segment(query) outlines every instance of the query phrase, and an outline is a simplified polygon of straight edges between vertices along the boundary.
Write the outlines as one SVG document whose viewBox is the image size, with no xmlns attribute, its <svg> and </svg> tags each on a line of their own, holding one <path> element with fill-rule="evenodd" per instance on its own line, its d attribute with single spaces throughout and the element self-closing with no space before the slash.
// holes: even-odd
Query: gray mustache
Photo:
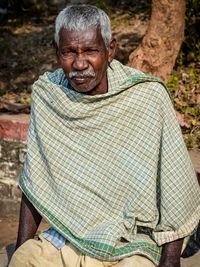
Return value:
<svg viewBox="0 0 200 267">
<path fill-rule="evenodd" d="M 92 71 L 84 70 L 86 71 L 80 71 L 82 72 L 77 71 L 73 71 L 69 73 L 69 78 L 72 79 L 77 77 L 82 78 L 93 78 L 95 77 L 95 73 Z"/>
</svg>

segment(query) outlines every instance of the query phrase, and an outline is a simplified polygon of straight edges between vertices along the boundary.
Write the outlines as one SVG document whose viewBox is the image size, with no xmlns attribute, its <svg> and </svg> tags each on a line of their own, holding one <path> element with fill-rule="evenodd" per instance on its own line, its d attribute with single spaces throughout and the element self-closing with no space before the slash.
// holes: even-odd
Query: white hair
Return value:
<svg viewBox="0 0 200 267">
<path fill-rule="evenodd" d="M 59 13 L 56 19 L 55 26 L 55 34 L 54 36 L 56 44 L 59 45 L 60 34 L 60 30 L 63 28 L 67 30 L 84 31 L 85 31 L 89 28 L 93 28 L 98 29 L 96 28 L 100 27 L 102 37 L 104 41 L 106 47 L 108 48 L 112 37 L 111 29 L 110 20 L 107 14 L 102 10 L 94 6 L 90 5 L 84 5 L 80 4 L 82 5 L 69 5 Z"/>
</svg>

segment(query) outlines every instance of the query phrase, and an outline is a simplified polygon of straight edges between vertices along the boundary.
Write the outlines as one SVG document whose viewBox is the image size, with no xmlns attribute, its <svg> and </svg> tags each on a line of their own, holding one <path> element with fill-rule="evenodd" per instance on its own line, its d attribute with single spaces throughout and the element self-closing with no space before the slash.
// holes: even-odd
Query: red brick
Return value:
<svg viewBox="0 0 200 267">
<path fill-rule="evenodd" d="M 27 141 L 27 135 L 29 124 L 29 115 L 25 114 L 14 115 L 2 114 L 0 116 L 0 138 L 16 141 Z"/>
</svg>

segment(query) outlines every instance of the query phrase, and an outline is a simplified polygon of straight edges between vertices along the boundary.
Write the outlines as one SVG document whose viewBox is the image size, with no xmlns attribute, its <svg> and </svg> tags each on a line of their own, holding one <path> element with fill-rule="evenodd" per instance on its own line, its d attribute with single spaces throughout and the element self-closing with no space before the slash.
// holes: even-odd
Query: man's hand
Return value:
<svg viewBox="0 0 200 267">
<path fill-rule="evenodd" d="M 26 197 L 23 193 L 22 196 L 20 212 L 20 218 L 19 223 L 18 236 L 15 250 L 16 249 L 29 239 L 34 238 L 34 236 L 37 230 L 42 218 L 41 216 L 35 208 Z"/>
<path fill-rule="evenodd" d="M 182 247 L 183 243 L 183 239 L 179 239 L 179 240 L 174 241 L 166 244 L 164 245 L 163 246 L 162 254 L 160 262 L 158 266 L 159 267 L 180 267 L 180 260 Z"/>
</svg>

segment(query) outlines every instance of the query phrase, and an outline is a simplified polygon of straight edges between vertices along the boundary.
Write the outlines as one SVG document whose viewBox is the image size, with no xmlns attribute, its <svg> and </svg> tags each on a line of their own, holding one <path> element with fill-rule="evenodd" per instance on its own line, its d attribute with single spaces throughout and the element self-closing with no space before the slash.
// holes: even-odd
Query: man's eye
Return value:
<svg viewBox="0 0 200 267">
<path fill-rule="evenodd" d="M 70 56 L 74 54 L 75 52 L 71 50 L 63 50 L 62 52 L 61 50 L 61 55 L 64 56 Z"/>
<path fill-rule="evenodd" d="M 86 51 L 86 53 L 92 53 L 90 54 L 97 53 L 98 53 L 98 49 L 92 48 L 88 48 Z"/>
</svg>

